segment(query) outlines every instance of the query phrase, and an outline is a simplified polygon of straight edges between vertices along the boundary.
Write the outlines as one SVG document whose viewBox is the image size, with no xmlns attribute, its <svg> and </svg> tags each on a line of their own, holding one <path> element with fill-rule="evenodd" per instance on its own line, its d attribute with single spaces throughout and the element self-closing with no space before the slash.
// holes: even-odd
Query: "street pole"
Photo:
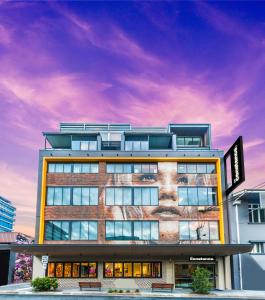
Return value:
<svg viewBox="0 0 265 300">
<path fill-rule="evenodd" d="M 238 207 L 241 203 L 241 201 L 239 200 L 237 200 L 233 202 L 233 206 L 235 206 L 236 222 L 236 228 L 237 244 L 240 244 L 240 235 L 239 220 L 238 211 Z M 243 288 L 242 273 L 242 266 L 241 253 L 238 254 L 239 273 L 240 290 L 244 289 Z"/>
</svg>

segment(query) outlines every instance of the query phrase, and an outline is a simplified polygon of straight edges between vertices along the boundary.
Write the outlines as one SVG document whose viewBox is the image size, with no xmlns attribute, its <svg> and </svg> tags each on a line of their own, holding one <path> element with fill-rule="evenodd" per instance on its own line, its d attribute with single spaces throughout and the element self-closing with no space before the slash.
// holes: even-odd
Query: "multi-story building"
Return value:
<svg viewBox="0 0 265 300">
<path fill-rule="evenodd" d="M 253 249 L 251 253 L 247 253 L 239 255 L 235 255 L 233 259 L 233 266 L 232 270 L 234 287 L 238 289 L 242 288 L 249 290 L 264 290 L 265 266 L 265 189 L 248 189 L 233 194 L 233 195 L 229 211 L 230 217 L 230 233 L 232 243 L 249 243 L 253 245 Z"/>
<path fill-rule="evenodd" d="M 14 230 L 14 226 L 16 213 L 16 208 L 12 205 L 11 201 L 8 200 L 0 196 L 0 232 L 10 232 Z"/>
<path fill-rule="evenodd" d="M 133 127 L 128 124 L 77 124 L 61 123 L 59 132 L 45 132 L 45 149 L 40 151 L 36 232 L 37 245 L 31 245 L 26 249 L 34 254 L 33 276 L 44 276 L 42 264 L 42 255 L 49 255 L 49 261 L 46 272 L 46 276 L 58 278 L 61 286 L 77 286 L 80 280 L 101 281 L 104 288 L 149 288 L 152 282 L 174 283 L 176 287 L 188 287 L 191 283 L 191 274 L 196 267 L 202 265 L 212 271 L 212 281 L 215 287 L 220 289 L 231 288 L 230 256 L 235 253 L 251 251 L 251 245 L 233 245 L 228 243 L 225 195 L 223 151 L 211 148 L 210 124 L 193 125 L 171 124 L 167 127 Z"/>
</svg>

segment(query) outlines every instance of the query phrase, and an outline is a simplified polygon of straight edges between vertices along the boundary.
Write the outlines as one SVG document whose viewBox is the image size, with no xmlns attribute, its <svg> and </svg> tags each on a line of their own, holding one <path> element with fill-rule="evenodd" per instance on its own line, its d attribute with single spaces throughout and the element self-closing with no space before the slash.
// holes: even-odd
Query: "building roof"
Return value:
<svg viewBox="0 0 265 300">
<path fill-rule="evenodd" d="M 182 255 L 219 256 L 227 256 L 242 253 L 246 253 L 252 251 L 253 245 L 249 244 L 162 244 L 138 245 L 140 244 L 130 245 L 104 244 L 49 244 L 31 244 L 29 245 L 10 245 L 11 251 L 18 252 L 27 252 L 38 256 L 43 255 L 61 256 L 62 255 L 88 255 L 91 257 L 100 257 L 105 256 L 109 258 L 114 257 L 147 257 L 174 258 Z"/>
</svg>

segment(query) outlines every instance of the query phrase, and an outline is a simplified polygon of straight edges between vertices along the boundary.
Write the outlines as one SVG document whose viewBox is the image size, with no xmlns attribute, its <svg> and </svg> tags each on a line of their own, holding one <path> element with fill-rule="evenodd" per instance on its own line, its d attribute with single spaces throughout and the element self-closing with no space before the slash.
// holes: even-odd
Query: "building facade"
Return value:
<svg viewBox="0 0 265 300">
<path fill-rule="evenodd" d="M 33 277 L 45 275 L 58 278 L 61 287 L 76 287 L 80 280 L 101 281 L 104 288 L 150 288 L 152 282 L 174 283 L 175 287 L 188 287 L 191 283 L 191 274 L 196 267 L 202 265 L 211 271 L 213 286 L 220 289 L 231 289 L 230 255 L 251 250 L 249 245 L 229 245 L 225 199 L 223 151 L 211 148 L 210 124 L 171 124 L 166 127 L 133 127 L 128 124 L 77 124 L 61 123 L 59 132 L 45 132 L 45 149 L 40 151 L 36 233 L 35 238 L 38 244 L 32 246 L 31 251 L 34 255 Z M 49 255 L 49 261 L 45 272 L 41 263 L 43 255 Z"/>
<path fill-rule="evenodd" d="M 249 243 L 253 245 L 253 249 L 252 252 L 234 256 L 233 259 L 233 281 L 234 287 L 238 289 L 241 287 L 248 290 L 264 290 L 265 266 L 265 189 L 256 189 L 250 190 L 244 190 L 234 194 L 233 195 L 229 211 L 231 223 L 230 225 L 231 237 L 231 242 L 236 243 Z"/>
<path fill-rule="evenodd" d="M 14 226 L 16 214 L 16 208 L 12 205 L 11 201 L 8 200 L 0 196 L 0 232 L 11 232 L 14 230 Z"/>
</svg>

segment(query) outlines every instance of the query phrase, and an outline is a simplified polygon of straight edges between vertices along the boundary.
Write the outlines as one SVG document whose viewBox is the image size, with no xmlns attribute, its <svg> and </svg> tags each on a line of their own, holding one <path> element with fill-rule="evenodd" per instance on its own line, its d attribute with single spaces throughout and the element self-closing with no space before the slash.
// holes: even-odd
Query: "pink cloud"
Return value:
<svg viewBox="0 0 265 300">
<path fill-rule="evenodd" d="M 35 221 L 35 208 L 37 196 L 36 188 L 37 184 L 37 180 L 30 180 L 29 178 L 25 177 L 25 173 L 17 168 L 11 166 L 0 160 L 0 174 L 3 176 L 0 176 L 0 195 L 10 200 L 15 205 L 17 209 L 16 226 L 15 230 L 22 231 L 31 235 L 35 234 L 34 233 L 34 227 L 33 225 Z"/>
</svg>

